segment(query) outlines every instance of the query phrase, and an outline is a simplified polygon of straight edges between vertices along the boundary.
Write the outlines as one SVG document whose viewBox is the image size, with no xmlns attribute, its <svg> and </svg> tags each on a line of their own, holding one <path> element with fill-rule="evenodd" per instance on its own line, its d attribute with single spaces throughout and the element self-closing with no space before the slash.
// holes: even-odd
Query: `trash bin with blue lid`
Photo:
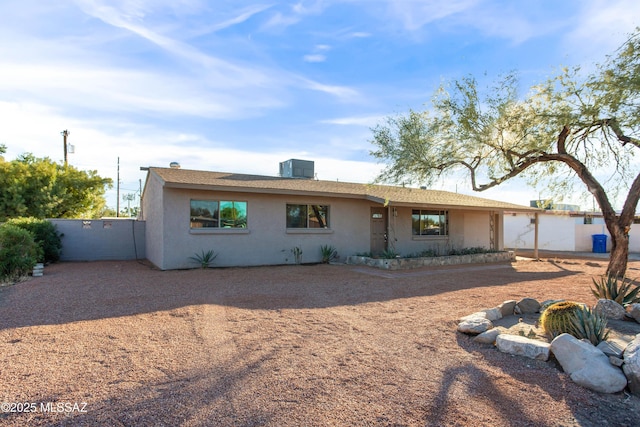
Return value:
<svg viewBox="0 0 640 427">
<path fill-rule="evenodd" d="M 596 234 L 592 235 L 593 242 L 592 251 L 594 253 L 606 253 L 607 251 L 606 252 L 607 235 L 605 234 Z"/>
</svg>

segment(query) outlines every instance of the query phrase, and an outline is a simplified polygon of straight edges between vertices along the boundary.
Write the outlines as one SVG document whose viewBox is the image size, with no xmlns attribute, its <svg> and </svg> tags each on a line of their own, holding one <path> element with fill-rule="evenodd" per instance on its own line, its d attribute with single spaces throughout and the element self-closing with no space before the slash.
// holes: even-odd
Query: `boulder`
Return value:
<svg viewBox="0 0 640 427">
<path fill-rule="evenodd" d="M 551 343 L 551 350 L 563 369 L 573 381 L 582 386 L 603 393 L 615 393 L 623 390 L 627 384 L 627 379 L 620 369 L 612 365 L 605 354 L 590 343 L 579 340 L 571 335 L 564 333 L 555 338 Z"/>
<path fill-rule="evenodd" d="M 500 334 L 496 338 L 496 346 L 500 351 L 504 353 L 527 357 L 527 358 L 541 360 L 545 361 L 549 359 L 550 346 L 548 343 L 520 336 Z"/>
<path fill-rule="evenodd" d="M 524 298 L 517 302 L 514 312 L 517 314 L 532 314 L 538 312 L 541 306 L 539 302 L 532 298 Z"/>
<path fill-rule="evenodd" d="M 634 304 L 629 304 L 626 308 L 626 316 L 632 318 L 637 322 L 640 323 L 640 304 L 636 303 L 632 303 Z"/>
<path fill-rule="evenodd" d="M 466 334 L 477 335 L 487 331 L 493 327 L 493 323 L 489 320 L 483 317 L 476 316 L 474 317 L 468 317 L 467 319 L 460 322 L 457 329 L 458 331 Z"/>
<path fill-rule="evenodd" d="M 626 313 L 624 307 L 615 301 L 608 299 L 599 299 L 594 308 L 594 312 L 603 315 L 608 319 L 624 320 Z"/>
<path fill-rule="evenodd" d="M 608 339 L 599 343 L 597 347 L 600 350 L 607 356 L 612 356 L 617 358 L 621 358 L 625 350 L 629 343 L 624 340 L 616 338 Z"/>
<path fill-rule="evenodd" d="M 640 334 L 635 337 L 635 338 L 626 348 L 624 352 L 624 361 L 623 370 L 629 382 L 629 387 L 632 393 L 637 396 L 640 396 Z"/>
<path fill-rule="evenodd" d="M 485 311 L 479 311 L 481 312 L 476 312 L 469 315 L 463 317 L 459 319 L 459 322 L 461 322 L 475 318 L 487 319 L 487 315 Z"/>
<path fill-rule="evenodd" d="M 495 342 L 498 335 L 507 331 L 506 327 L 499 326 L 494 328 L 493 328 L 482 333 L 478 335 L 474 338 L 474 342 L 493 345 Z"/>
<path fill-rule="evenodd" d="M 493 321 L 501 319 L 503 316 L 500 309 L 498 308 L 494 308 L 490 309 L 484 310 L 485 314 L 485 317 L 489 320 Z"/>
<path fill-rule="evenodd" d="M 541 303 L 541 306 L 539 310 L 542 314 L 549 306 L 559 302 L 563 302 L 567 300 L 561 299 L 556 299 L 554 300 L 546 300 Z"/>
<path fill-rule="evenodd" d="M 514 314 L 514 310 L 517 302 L 516 300 L 509 300 L 502 303 L 497 307 L 500 311 L 503 317 L 509 316 Z"/>
</svg>

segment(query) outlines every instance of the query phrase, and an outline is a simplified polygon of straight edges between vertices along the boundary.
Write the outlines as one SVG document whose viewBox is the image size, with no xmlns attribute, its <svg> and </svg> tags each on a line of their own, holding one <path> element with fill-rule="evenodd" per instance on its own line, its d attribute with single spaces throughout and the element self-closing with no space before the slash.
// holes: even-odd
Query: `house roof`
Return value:
<svg viewBox="0 0 640 427">
<path fill-rule="evenodd" d="M 465 209 L 524 211 L 528 212 L 539 211 L 540 209 L 499 201 L 444 191 L 394 186 L 280 177 L 169 168 L 149 167 L 149 173 L 157 176 L 166 188 L 176 188 L 242 192 L 277 194 L 308 195 L 351 198 L 368 200 L 385 205 L 445 208 L 455 207 Z"/>
</svg>

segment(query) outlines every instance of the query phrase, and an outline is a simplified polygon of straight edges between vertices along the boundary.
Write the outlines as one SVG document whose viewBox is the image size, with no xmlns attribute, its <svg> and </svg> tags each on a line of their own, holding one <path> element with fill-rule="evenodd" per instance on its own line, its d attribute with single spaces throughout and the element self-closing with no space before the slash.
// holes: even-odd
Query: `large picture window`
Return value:
<svg viewBox="0 0 640 427">
<path fill-rule="evenodd" d="M 448 211 L 426 210 L 418 210 L 414 209 L 412 212 L 412 231 L 413 235 L 438 236 L 444 236 L 448 235 Z"/>
<path fill-rule="evenodd" d="M 323 205 L 310 205 L 288 204 L 286 206 L 286 228 L 311 228 L 315 229 L 320 228 L 324 229 L 329 228 L 329 206 Z"/>
<path fill-rule="evenodd" d="M 190 228 L 247 228 L 247 202 L 237 201 L 231 201 L 191 200 L 190 205 Z"/>
</svg>

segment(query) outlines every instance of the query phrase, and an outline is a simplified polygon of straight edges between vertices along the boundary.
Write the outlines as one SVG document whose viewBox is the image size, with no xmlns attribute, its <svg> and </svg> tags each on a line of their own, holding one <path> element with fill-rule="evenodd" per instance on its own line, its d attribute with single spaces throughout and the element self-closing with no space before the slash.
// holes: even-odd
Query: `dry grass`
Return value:
<svg viewBox="0 0 640 427">
<path fill-rule="evenodd" d="M 36 413 L 0 413 L 0 425 L 73 425 L 296 426 L 355 425 L 460 426 L 572 426 L 631 425 L 640 418 L 640 399 L 621 394 L 603 395 L 577 386 L 551 362 L 533 361 L 505 355 L 456 332 L 456 318 L 525 295 L 541 300 L 563 298 L 595 303 L 589 289 L 592 276 L 604 272 L 605 263 L 575 259 L 383 272 L 364 267 L 324 265 L 221 269 L 160 272 L 137 262 L 62 263 L 46 267 L 44 276 L 0 290 L 0 402 L 86 403 L 86 412 Z M 640 263 L 630 263 L 631 269 L 639 269 Z"/>
</svg>

